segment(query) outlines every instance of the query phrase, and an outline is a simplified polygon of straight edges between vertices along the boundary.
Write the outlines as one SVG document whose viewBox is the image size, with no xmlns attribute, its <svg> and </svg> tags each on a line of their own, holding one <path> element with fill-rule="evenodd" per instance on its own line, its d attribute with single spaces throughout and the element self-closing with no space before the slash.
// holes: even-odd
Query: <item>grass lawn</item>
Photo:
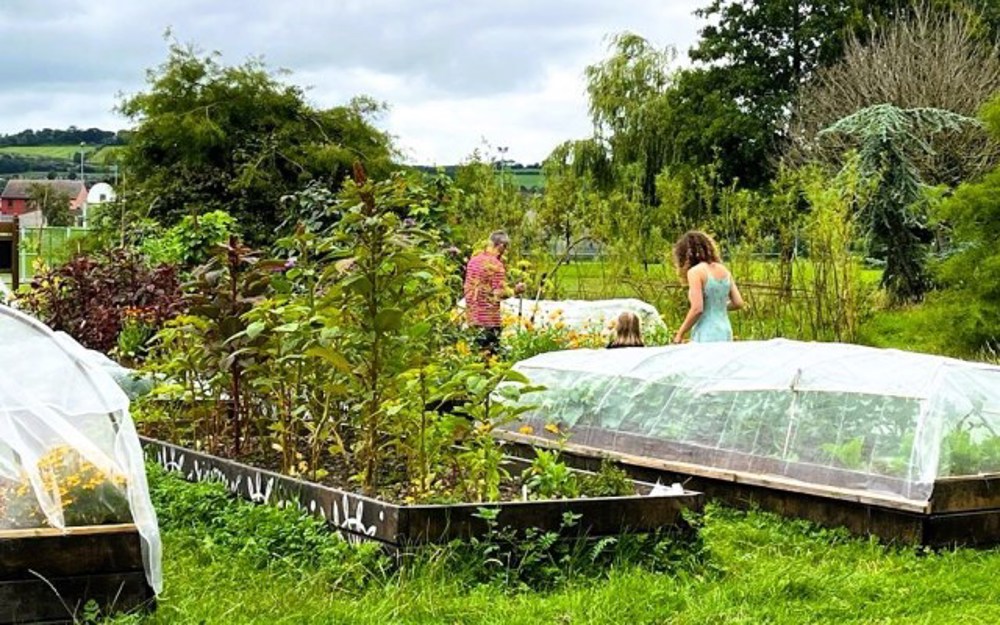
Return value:
<svg viewBox="0 0 1000 625">
<path fill-rule="evenodd" d="M 524 187 L 528 189 L 544 189 L 545 185 L 544 177 L 539 169 L 511 169 L 509 171 L 519 187 Z"/>
<path fill-rule="evenodd" d="M 125 616 L 114 623 L 488 623 L 511 625 L 526 623 L 747 623 L 1000 623 L 1000 551 L 959 550 L 936 552 L 901 547 L 897 548 L 757 512 L 741 513 L 710 505 L 702 531 L 712 565 L 673 576 L 625 566 L 610 571 L 606 580 L 579 579 L 550 592 L 510 592 L 501 585 L 474 585 L 433 557 L 402 573 L 381 575 L 360 589 L 346 589 L 328 572 L 282 560 L 266 566 L 245 557 L 232 545 L 265 540 L 250 531 L 239 541 L 220 541 L 218 533 L 225 522 L 199 523 L 173 519 L 164 533 L 165 590 L 156 613 L 150 617 Z"/>
</svg>

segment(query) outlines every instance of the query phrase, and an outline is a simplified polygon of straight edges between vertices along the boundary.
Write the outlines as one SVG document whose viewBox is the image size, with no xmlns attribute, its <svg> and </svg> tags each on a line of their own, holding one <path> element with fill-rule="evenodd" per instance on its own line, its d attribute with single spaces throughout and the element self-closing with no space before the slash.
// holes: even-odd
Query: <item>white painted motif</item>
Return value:
<svg viewBox="0 0 1000 625">
<path fill-rule="evenodd" d="M 376 525 L 366 526 L 363 521 L 364 501 L 359 499 L 352 514 L 349 497 L 344 493 L 340 507 L 335 500 L 332 506 L 331 521 L 333 525 L 346 531 L 348 542 L 362 542 L 365 536 L 374 537 L 377 530 Z M 380 512 L 380 520 L 384 520 L 384 514 Z"/>
</svg>

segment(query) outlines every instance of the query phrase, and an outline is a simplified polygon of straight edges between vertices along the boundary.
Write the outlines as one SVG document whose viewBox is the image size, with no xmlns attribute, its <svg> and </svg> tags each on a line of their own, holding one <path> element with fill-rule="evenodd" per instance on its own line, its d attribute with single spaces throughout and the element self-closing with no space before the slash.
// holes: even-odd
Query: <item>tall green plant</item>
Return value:
<svg viewBox="0 0 1000 625">
<path fill-rule="evenodd" d="M 858 158 L 853 157 L 835 179 L 829 181 L 816 169 L 805 169 L 802 178 L 802 190 L 811 207 L 811 211 L 804 225 L 803 234 L 809 252 L 810 272 L 802 272 L 801 282 L 811 293 L 808 304 L 808 318 L 813 338 L 852 342 L 856 340 L 866 301 L 865 290 L 859 275 L 861 266 L 851 251 L 858 234 L 857 220 L 853 210 L 854 206 L 863 203 L 877 181 L 866 181 L 861 177 Z"/>
<path fill-rule="evenodd" d="M 925 137 L 938 132 L 960 130 L 964 125 L 979 123 L 972 119 L 944 110 L 927 108 L 901 109 L 889 104 L 880 104 L 863 109 L 834 123 L 819 134 L 838 133 L 853 137 L 859 145 L 860 171 L 863 176 L 875 177 L 880 181 L 868 201 L 861 207 L 860 218 L 868 234 L 873 253 L 887 261 L 881 282 L 895 302 L 920 301 L 929 286 L 926 268 L 926 244 L 930 241 L 922 179 L 914 161 L 914 155 L 931 150 Z"/>
<path fill-rule="evenodd" d="M 301 227 L 296 233 L 277 242 L 277 251 L 286 258 L 281 271 L 272 275 L 268 297 L 259 300 L 243 316 L 247 328 L 240 337 L 251 357 L 245 370 L 249 384 L 257 395 L 266 399 L 268 420 L 265 428 L 272 440 L 270 447 L 280 453 L 283 472 L 293 474 L 305 473 L 315 480 L 325 476 L 322 460 L 326 452 L 349 457 L 346 428 L 348 419 L 344 406 L 349 400 L 346 380 L 350 372 L 337 337 L 337 329 L 343 321 L 342 310 L 324 299 L 325 287 L 321 281 L 325 258 L 333 247 L 328 239 Z M 303 459 L 301 449 L 308 455 Z"/>
<path fill-rule="evenodd" d="M 933 295 L 931 303 L 935 314 L 935 329 L 946 328 L 947 342 L 960 345 L 962 351 L 973 353 L 979 350 L 994 352 L 1000 348 L 1000 250 L 997 245 L 1000 235 L 1000 169 L 996 169 L 979 181 L 963 184 L 940 206 L 939 217 L 951 228 L 952 248 L 937 269 L 937 277 L 944 289 Z M 1000 96 L 983 108 L 982 115 L 986 125 L 994 137 L 1000 137 Z"/>
<path fill-rule="evenodd" d="M 434 352 L 429 348 L 440 325 L 444 324 L 450 311 L 449 269 L 434 234 L 425 230 L 408 214 L 411 204 L 406 187 L 393 178 L 382 182 L 370 182 L 360 165 L 356 165 L 353 182 L 345 188 L 343 216 L 330 235 L 336 248 L 330 254 L 339 261 L 324 272 L 323 279 L 333 285 L 326 296 L 329 304 L 343 310 L 344 323 L 340 330 L 350 373 L 349 383 L 356 392 L 359 436 L 357 452 L 362 464 L 361 481 L 366 491 L 373 492 L 378 484 L 389 423 L 386 402 L 396 395 L 400 374 L 427 361 Z"/>
<path fill-rule="evenodd" d="M 194 271 L 192 279 L 185 287 L 185 301 L 191 314 L 208 322 L 191 326 L 202 328 L 203 332 L 199 337 L 209 367 L 201 374 L 227 389 L 228 403 L 219 405 L 219 410 L 227 411 L 231 427 L 231 437 L 235 453 L 239 454 L 244 436 L 244 421 L 251 408 L 251 401 L 246 389 L 244 372 L 250 362 L 251 355 L 245 349 L 248 338 L 245 334 L 247 323 L 244 317 L 252 308 L 255 301 L 267 293 L 271 271 L 279 265 L 273 261 L 265 261 L 259 253 L 241 243 L 234 235 L 209 262 Z"/>
</svg>

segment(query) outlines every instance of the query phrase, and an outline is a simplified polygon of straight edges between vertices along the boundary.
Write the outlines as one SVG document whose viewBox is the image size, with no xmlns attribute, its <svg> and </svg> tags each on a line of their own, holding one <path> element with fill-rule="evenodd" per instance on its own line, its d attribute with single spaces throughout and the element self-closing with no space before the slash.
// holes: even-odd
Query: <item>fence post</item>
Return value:
<svg viewBox="0 0 1000 625">
<path fill-rule="evenodd" d="M 13 223 L 12 238 L 12 245 L 13 247 L 11 257 L 12 269 L 11 273 L 12 279 L 12 290 L 16 292 L 19 288 L 21 278 L 20 273 L 21 269 L 20 256 L 21 252 L 20 239 L 20 230 L 19 215 L 14 215 Z"/>
</svg>

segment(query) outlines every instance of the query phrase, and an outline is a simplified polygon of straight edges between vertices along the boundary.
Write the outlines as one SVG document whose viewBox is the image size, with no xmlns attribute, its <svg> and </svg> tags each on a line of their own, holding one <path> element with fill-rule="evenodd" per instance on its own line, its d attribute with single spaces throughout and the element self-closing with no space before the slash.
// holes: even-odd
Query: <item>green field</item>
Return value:
<svg viewBox="0 0 1000 625">
<path fill-rule="evenodd" d="M 44 146 L 4 146 L 0 147 L 0 154 L 8 154 L 26 157 L 40 158 L 63 159 L 73 161 L 75 156 L 81 149 L 79 145 L 48 145 Z M 102 153 L 106 150 L 112 149 L 116 146 L 86 146 L 85 149 L 87 158 L 90 159 L 97 153 Z"/>
<path fill-rule="evenodd" d="M 535 189 L 543 189 L 545 185 L 544 177 L 539 169 L 510 169 L 510 173 L 519 186 L 530 190 Z"/>
</svg>

